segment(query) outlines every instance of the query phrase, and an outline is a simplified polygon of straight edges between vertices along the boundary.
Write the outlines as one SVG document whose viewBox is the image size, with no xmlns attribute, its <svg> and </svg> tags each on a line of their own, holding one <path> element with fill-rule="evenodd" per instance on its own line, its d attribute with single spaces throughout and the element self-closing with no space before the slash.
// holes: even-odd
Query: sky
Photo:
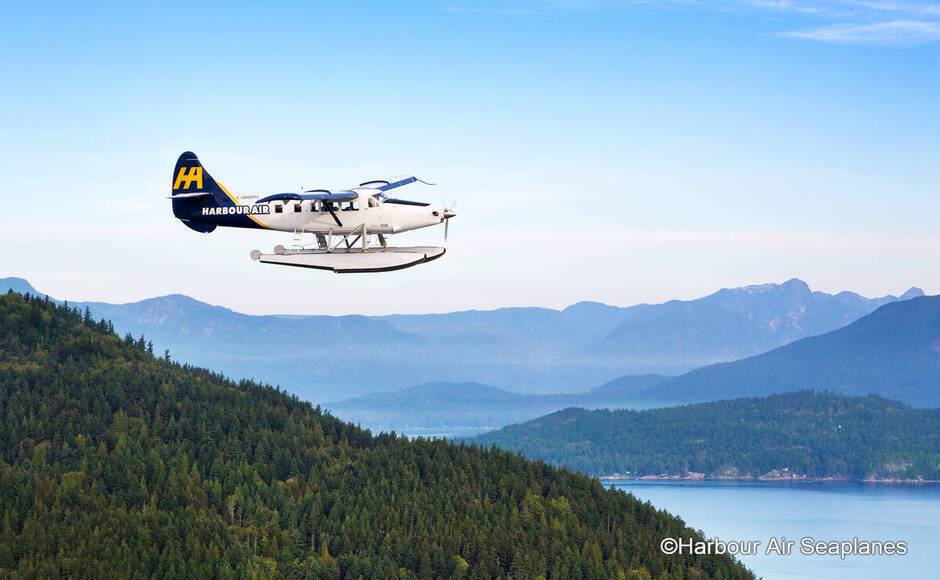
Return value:
<svg viewBox="0 0 940 580">
<path fill-rule="evenodd" d="M 347 314 L 417 313 L 519 306 L 563 307 L 585 299 L 620 305 L 697 298 L 720 288 L 801 278 L 820 291 L 852 290 L 867 296 L 899 294 L 912 285 L 940 294 L 940 3 L 878 1 L 508 0 L 500 2 L 336 3 L 5 3 L 0 6 L 0 196 L 1 276 L 20 276 L 59 299 L 127 302 L 176 292 L 248 313 Z M 193 150 L 214 177 L 236 192 L 255 193 L 343 187 L 388 175 L 413 174 L 439 185 L 409 185 L 398 197 L 457 205 L 444 258 L 392 274 L 340 275 L 254 263 L 248 252 L 290 242 L 290 234 L 221 228 L 206 236 L 192 231 L 173 218 L 168 197 L 175 158 Z M 397 245 L 441 244 L 443 227 L 396 235 Z"/>
</svg>

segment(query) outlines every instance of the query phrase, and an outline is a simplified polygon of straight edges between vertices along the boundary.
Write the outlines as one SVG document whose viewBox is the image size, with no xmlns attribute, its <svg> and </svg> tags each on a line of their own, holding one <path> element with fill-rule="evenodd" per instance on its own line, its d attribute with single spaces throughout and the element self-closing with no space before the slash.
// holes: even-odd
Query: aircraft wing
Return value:
<svg viewBox="0 0 940 580">
<path fill-rule="evenodd" d="M 204 192 L 186 193 L 180 193 L 174 194 L 168 197 L 168 199 L 195 198 L 214 195 L 210 192 L 202 191 Z"/>
<path fill-rule="evenodd" d="M 430 185 L 434 185 L 424 181 L 414 176 L 398 176 L 387 179 L 383 179 L 373 180 L 361 183 L 359 187 L 369 188 L 379 190 L 384 192 L 393 189 L 419 181 Z"/>
<path fill-rule="evenodd" d="M 315 200 L 333 201 L 340 202 L 357 200 L 358 194 L 352 191 L 344 190 L 339 191 L 321 190 L 309 190 L 302 193 L 279 193 L 266 196 L 256 201 L 255 203 L 262 203 L 274 201 L 292 201 Z"/>
</svg>

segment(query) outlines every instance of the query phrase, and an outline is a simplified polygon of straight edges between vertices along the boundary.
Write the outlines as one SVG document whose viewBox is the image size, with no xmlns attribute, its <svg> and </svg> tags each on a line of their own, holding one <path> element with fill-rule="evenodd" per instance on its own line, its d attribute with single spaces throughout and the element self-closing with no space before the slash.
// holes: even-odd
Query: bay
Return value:
<svg viewBox="0 0 940 580">
<path fill-rule="evenodd" d="M 740 557 L 741 561 L 760 576 L 769 579 L 923 577 L 935 568 L 940 547 L 940 484 L 909 485 L 869 484 L 858 482 L 712 482 L 616 480 L 604 482 L 681 517 L 691 527 L 704 531 L 707 537 L 728 541 L 761 541 L 758 555 Z M 907 555 L 873 556 L 803 555 L 800 551 L 800 541 L 805 537 L 828 541 L 851 541 L 855 538 L 871 541 L 905 541 L 908 547 Z M 795 542 L 791 555 L 764 554 L 771 537 L 784 537 Z"/>
</svg>

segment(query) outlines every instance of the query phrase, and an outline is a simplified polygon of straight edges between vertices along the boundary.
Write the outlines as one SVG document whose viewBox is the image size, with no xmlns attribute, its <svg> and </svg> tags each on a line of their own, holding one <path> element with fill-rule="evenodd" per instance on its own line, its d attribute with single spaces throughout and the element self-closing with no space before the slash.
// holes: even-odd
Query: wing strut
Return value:
<svg viewBox="0 0 940 580">
<path fill-rule="evenodd" d="M 342 223 L 336 214 L 332 206 L 332 202 L 327 201 L 323 202 L 325 206 L 339 227 L 343 227 Z"/>
</svg>

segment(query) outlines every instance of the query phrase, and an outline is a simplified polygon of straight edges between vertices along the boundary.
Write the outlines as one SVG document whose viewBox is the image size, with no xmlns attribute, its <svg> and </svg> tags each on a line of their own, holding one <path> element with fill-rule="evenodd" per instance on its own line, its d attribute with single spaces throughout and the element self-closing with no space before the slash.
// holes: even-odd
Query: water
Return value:
<svg viewBox="0 0 940 580">
<path fill-rule="evenodd" d="M 704 531 L 709 538 L 740 541 L 757 540 L 761 542 L 759 555 L 740 557 L 741 561 L 758 575 L 768 579 L 832 578 L 837 579 L 929 577 L 934 574 L 940 551 L 940 485 L 891 485 L 836 482 L 812 483 L 616 481 L 614 486 L 679 516 L 690 526 Z M 802 537 L 811 537 L 817 540 L 874 540 L 907 542 L 908 554 L 901 556 L 848 556 L 843 560 L 838 556 L 804 555 L 799 552 Z M 790 555 L 764 555 L 769 539 L 783 536 L 796 542 Z"/>
</svg>

